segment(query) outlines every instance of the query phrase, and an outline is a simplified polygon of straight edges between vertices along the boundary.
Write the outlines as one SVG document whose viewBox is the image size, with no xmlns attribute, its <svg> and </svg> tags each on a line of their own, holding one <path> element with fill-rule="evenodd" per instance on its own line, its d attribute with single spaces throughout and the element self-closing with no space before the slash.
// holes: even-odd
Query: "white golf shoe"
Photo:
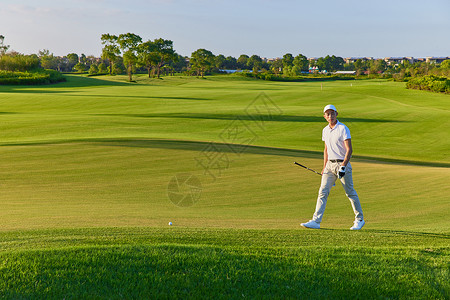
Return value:
<svg viewBox="0 0 450 300">
<path fill-rule="evenodd" d="M 320 229 L 320 223 L 318 223 L 312 220 L 308 221 L 310 222 L 305 223 L 301 223 L 301 227 L 302 226 L 306 228 L 315 229 Z"/>
<path fill-rule="evenodd" d="M 358 230 L 363 229 L 361 228 L 365 225 L 365 221 L 363 220 L 356 220 L 355 219 L 354 224 L 350 229 L 351 230 Z"/>
</svg>

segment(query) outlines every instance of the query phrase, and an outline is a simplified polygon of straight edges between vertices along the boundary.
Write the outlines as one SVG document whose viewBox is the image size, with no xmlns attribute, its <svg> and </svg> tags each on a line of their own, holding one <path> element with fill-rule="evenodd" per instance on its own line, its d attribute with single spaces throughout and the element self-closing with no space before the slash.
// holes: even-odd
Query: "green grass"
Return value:
<svg viewBox="0 0 450 300">
<path fill-rule="evenodd" d="M 185 77 L 165 77 L 161 80 L 136 75 L 136 83 L 127 83 L 124 76 L 83 77 L 69 75 L 67 82 L 51 86 L 29 87 L 0 87 L 0 167 L 0 262 L 0 294 L 5 298 L 183 298 L 187 297 L 280 298 L 389 298 L 445 299 L 449 297 L 449 254 L 450 160 L 448 156 L 450 115 L 449 96 L 405 89 L 405 84 L 378 80 L 306 83 L 270 82 L 227 76 L 218 76 L 201 79 Z M 340 112 L 339 119 L 351 128 L 354 151 L 353 165 L 355 185 L 360 196 L 367 224 L 361 232 L 349 232 L 354 216 L 341 186 L 332 189 L 321 231 L 302 230 L 298 223 L 311 219 L 321 177 L 293 165 L 294 159 L 318 171 L 322 165 L 321 129 L 326 125 L 320 110 L 328 103 L 334 103 Z M 176 207 L 168 198 L 168 183 L 180 172 L 195 175 L 202 184 L 201 198 L 191 207 Z M 249 116 L 245 109 L 263 91 L 280 110 L 262 124 L 251 119 L 262 117 L 253 111 Z M 222 155 L 222 167 L 213 171 L 214 179 L 197 163 L 208 155 Z M 232 124 L 251 130 L 233 140 L 225 135 L 225 129 Z M 247 147 L 230 149 L 223 142 L 240 143 Z M 212 146 L 219 152 L 208 152 Z M 242 150 L 239 155 L 231 150 Z"/>
<path fill-rule="evenodd" d="M 449 295 L 448 248 L 448 235 L 433 234 L 399 231 L 366 231 L 354 233 L 340 230 L 324 230 L 311 234 L 305 230 L 188 229 L 184 228 L 155 229 L 135 228 L 123 229 L 109 228 L 47 231 L 13 232 L 3 235 L 0 246 L 10 251 L 1 254 L 0 285 L 4 296 L 16 298 L 48 297 L 83 298 L 140 298 L 144 297 L 171 298 L 286 298 L 346 298 L 350 295 L 356 298 L 396 299 L 411 298 L 442 299 Z"/>
</svg>

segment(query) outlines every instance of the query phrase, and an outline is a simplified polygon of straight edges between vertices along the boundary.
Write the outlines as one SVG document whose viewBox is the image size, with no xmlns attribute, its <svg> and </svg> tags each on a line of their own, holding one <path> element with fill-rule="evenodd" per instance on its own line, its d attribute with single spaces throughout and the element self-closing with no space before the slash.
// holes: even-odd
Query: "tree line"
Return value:
<svg viewBox="0 0 450 300">
<path fill-rule="evenodd" d="M 356 75 L 365 74 L 371 75 L 382 74 L 401 80 L 411 77 L 430 74 L 449 76 L 449 61 L 444 61 L 441 65 L 422 62 L 411 64 L 407 61 L 400 64 L 388 65 L 383 59 L 369 60 L 363 60 L 359 59 L 352 63 L 346 63 L 342 57 L 331 55 L 314 59 L 308 58 L 302 54 L 294 55 L 288 52 L 280 58 L 268 61 L 255 54 L 251 55 L 242 54 L 237 58 L 221 54 L 217 55 L 206 49 L 199 49 L 191 53 L 190 57 L 180 55 L 173 49 L 173 41 L 161 38 L 144 41 L 140 36 L 133 33 L 128 33 L 116 35 L 106 33 L 101 35 L 102 52 L 101 57 L 87 56 L 83 54 L 70 53 L 63 57 L 55 56 L 48 50 L 41 50 L 38 54 L 26 55 L 13 51 L 8 53 L 9 45 L 4 44 L 5 37 L 0 34 L 0 70 L 15 71 L 26 71 L 38 68 L 51 69 L 63 72 L 88 72 L 92 75 L 101 74 L 120 74 L 127 73 L 131 82 L 133 74 L 146 72 L 149 77 L 155 76 L 159 78 L 162 73 L 166 74 L 183 73 L 188 75 L 203 76 L 207 74 L 224 70 L 246 70 L 256 74 L 262 73 L 278 77 L 295 77 L 307 73 L 312 72 L 356 71 Z"/>
</svg>

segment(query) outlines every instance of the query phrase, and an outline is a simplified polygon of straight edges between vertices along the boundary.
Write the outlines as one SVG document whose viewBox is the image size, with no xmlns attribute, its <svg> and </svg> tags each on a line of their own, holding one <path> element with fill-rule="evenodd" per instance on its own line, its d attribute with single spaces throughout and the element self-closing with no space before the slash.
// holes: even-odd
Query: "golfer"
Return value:
<svg viewBox="0 0 450 300">
<path fill-rule="evenodd" d="M 345 192 L 351 203 L 355 216 L 354 225 L 349 229 L 354 230 L 359 230 L 364 226 L 365 222 L 363 218 L 363 214 L 359 198 L 353 186 L 352 171 L 350 160 L 352 153 L 352 148 L 350 132 L 347 126 L 337 120 L 338 113 L 334 105 L 327 105 L 324 109 L 324 117 L 329 124 L 322 130 L 322 139 L 325 143 L 324 148 L 324 166 L 322 172 L 322 178 L 317 200 L 316 209 L 312 219 L 309 222 L 300 224 L 305 228 L 320 229 L 320 226 L 326 206 L 327 198 L 334 183 L 339 178 L 344 188 Z"/>
</svg>

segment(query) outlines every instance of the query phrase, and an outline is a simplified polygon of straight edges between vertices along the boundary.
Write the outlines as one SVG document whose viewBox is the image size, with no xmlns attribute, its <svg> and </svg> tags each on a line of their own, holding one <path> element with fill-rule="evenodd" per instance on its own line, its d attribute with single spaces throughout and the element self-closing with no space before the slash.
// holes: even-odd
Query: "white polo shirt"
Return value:
<svg viewBox="0 0 450 300">
<path fill-rule="evenodd" d="M 327 147 L 328 157 L 329 160 L 344 160 L 346 152 L 344 141 L 351 138 L 349 128 L 344 124 L 337 121 L 337 123 L 332 130 L 328 124 L 323 130 L 322 135 L 322 139 L 325 143 Z"/>
</svg>

